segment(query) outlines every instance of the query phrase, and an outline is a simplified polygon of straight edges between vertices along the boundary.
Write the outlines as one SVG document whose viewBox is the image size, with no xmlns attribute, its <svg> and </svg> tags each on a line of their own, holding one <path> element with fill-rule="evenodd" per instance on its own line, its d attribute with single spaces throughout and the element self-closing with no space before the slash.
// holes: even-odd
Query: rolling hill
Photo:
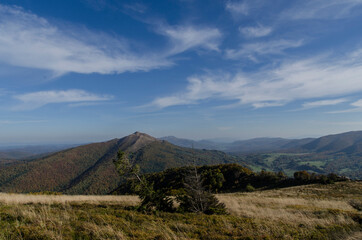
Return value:
<svg viewBox="0 0 362 240">
<path fill-rule="evenodd" d="M 105 194 L 110 192 L 120 184 L 121 180 L 114 168 L 113 161 L 118 150 L 128 152 L 133 160 L 140 165 L 142 172 L 152 172 L 161 171 L 167 168 L 189 165 L 195 163 L 199 165 L 222 163 L 240 162 L 239 158 L 218 151 L 198 150 L 179 147 L 165 141 L 157 139 L 143 133 L 137 132 L 126 137 L 119 139 L 114 139 L 106 142 L 89 144 L 61 151 L 41 158 L 18 162 L 15 164 L 0 166 L 0 191 L 9 192 L 28 192 L 51 191 L 61 192 L 71 194 Z"/>
<path fill-rule="evenodd" d="M 216 143 L 205 145 L 200 145 L 201 141 L 196 141 L 171 137 L 165 138 L 174 144 L 178 145 L 193 144 L 195 148 L 199 148 L 218 149 L 240 157 L 249 167 L 255 171 L 265 170 L 272 171 L 282 171 L 292 176 L 295 171 L 305 170 L 319 174 L 325 174 L 333 172 L 356 179 L 362 179 L 362 131 L 355 131 L 325 136 L 318 138 L 291 139 L 277 138 L 258 138 L 246 140 L 235 141 L 231 143 L 223 143 L 220 145 Z"/>
<path fill-rule="evenodd" d="M 217 150 L 222 151 L 229 153 L 238 154 L 268 152 L 275 152 L 283 150 L 285 151 L 289 151 L 297 149 L 306 144 L 316 139 L 311 138 L 297 139 L 273 138 L 257 138 L 245 140 L 241 140 L 235 141 L 229 143 L 225 142 L 216 142 L 209 140 L 202 140 L 198 141 L 186 139 L 179 138 L 172 136 L 164 137 L 159 139 L 165 140 L 175 145 L 183 147 L 193 147 L 197 149 Z"/>
<path fill-rule="evenodd" d="M 362 154 L 362 131 L 353 131 L 344 133 L 325 136 L 321 137 L 306 144 L 300 147 L 301 149 L 309 151 L 321 153 L 321 152 L 328 153 L 335 153 L 358 154 Z"/>
</svg>

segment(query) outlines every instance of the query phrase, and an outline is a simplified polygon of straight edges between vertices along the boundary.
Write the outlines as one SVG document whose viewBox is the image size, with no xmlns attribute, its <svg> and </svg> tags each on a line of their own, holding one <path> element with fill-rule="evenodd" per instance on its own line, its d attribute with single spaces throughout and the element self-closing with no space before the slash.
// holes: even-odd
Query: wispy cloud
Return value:
<svg viewBox="0 0 362 240">
<path fill-rule="evenodd" d="M 357 107 L 361 107 L 362 109 L 362 99 L 359 100 L 352 103 L 350 104 L 353 106 Z"/>
<path fill-rule="evenodd" d="M 124 40 L 111 37 L 103 33 L 93 32 L 86 30 L 76 29 L 72 32 L 70 26 L 65 30 L 50 23 L 45 19 L 31 13 L 25 12 L 22 8 L 0 5 L 0 61 L 16 66 L 32 68 L 44 69 L 52 71 L 59 75 L 69 72 L 86 73 L 99 73 L 103 74 L 112 73 L 121 73 L 127 71 L 146 71 L 152 69 L 171 65 L 171 63 L 165 59 L 156 55 L 136 53 L 129 50 L 129 43 Z"/>
<path fill-rule="evenodd" d="M 271 27 L 267 27 L 260 25 L 253 27 L 240 27 L 239 30 L 241 33 L 247 37 L 251 38 L 260 37 L 266 36 L 270 34 L 273 30 Z"/>
<path fill-rule="evenodd" d="M 335 19 L 344 18 L 352 16 L 352 12 L 355 10 L 361 11 L 361 8 L 357 9 L 355 8 L 362 6 L 362 0 L 317 0 L 305 0 L 303 1 L 296 2 L 293 7 L 288 10 L 282 14 L 282 18 L 295 19 Z"/>
<path fill-rule="evenodd" d="M 336 105 L 342 103 L 347 102 L 347 99 L 343 98 L 338 98 L 340 99 L 330 99 L 315 101 L 311 102 L 307 102 L 302 105 L 304 109 L 311 108 L 312 108 L 324 106 L 329 106 Z"/>
<path fill-rule="evenodd" d="M 344 113 L 361 112 L 362 112 L 362 99 L 356 101 L 351 103 L 352 108 L 350 108 L 343 110 L 333 111 L 327 112 L 333 114 Z"/>
<path fill-rule="evenodd" d="M 133 11 L 139 13 L 144 13 L 147 9 L 148 8 L 144 5 L 140 3 L 134 3 L 132 4 L 127 4 L 123 5 L 124 9 Z"/>
<path fill-rule="evenodd" d="M 107 95 L 99 95 L 82 90 L 72 89 L 73 90 L 59 91 L 42 91 L 23 94 L 19 95 L 15 95 L 14 98 L 22 102 L 21 104 L 15 107 L 14 110 L 30 110 L 38 108 L 48 104 L 57 103 L 80 103 L 106 101 L 113 99 L 113 96 Z"/>
<path fill-rule="evenodd" d="M 246 1 L 227 1 L 226 6 L 225 4 L 225 9 L 231 13 L 234 17 L 236 17 L 241 14 L 244 15 L 248 15 L 249 11 L 249 7 Z"/>
<path fill-rule="evenodd" d="M 3 125 L 21 124 L 34 123 L 43 123 L 48 121 L 46 120 L 19 120 L 21 121 L 17 120 L 0 120 L 0 124 Z"/>
<path fill-rule="evenodd" d="M 70 26 L 63 28 L 49 22 L 45 19 L 24 10 L 18 7 L 11 7 L 0 4 L 0 61 L 15 66 L 48 70 L 53 71 L 55 76 L 61 75 L 69 72 L 84 73 L 99 73 L 103 74 L 141 71 L 147 71 L 153 69 L 169 66 L 174 64 L 169 57 L 187 50 L 200 47 L 210 50 L 218 50 L 218 46 L 222 35 L 218 29 L 213 28 L 189 26 L 164 26 L 157 32 L 167 37 L 172 42 L 168 49 L 161 49 L 157 51 L 142 52 L 132 49 L 130 41 L 117 37 L 113 37 L 101 32 L 96 32 L 85 29 L 74 29 Z"/>
<path fill-rule="evenodd" d="M 279 66 L 270 68 L 256 73 L 218 74 L 208 74 L 200 76 L 193 76 L 188 79 L 188 85 L 186 91 L 169 96 L 158 98 L 153 101 L 151 105 L 161 108 L 174 105 L 193 104 L 197 104 L 204 100 L 212 99 L 225 100 L 233 100 L 241 104 L 253 106 L 257 108 L 272 106 L 280 106 L 296 100 L 303 100 L 319 98 L 321 99 L 342 96 L 362 91 L 362 54 L 356 54 L 361 51 L 357 50 L 356 51 L 341 57 L 337 60 L 330 56 L 326 56 L 296 61 L 287 60 Z M 327 99 L 312 103 L 308 105 L 338 104 L 342 99 L 334 100 Z M 360 104 L 360 101 L 354 104 Z"/>
<path fill-rule="evenodd" d="M 258 56 L 272 54 L 282 54 L 286 49 L 295 48 L 302 46 L 304 42 L 303 40 L 288 40 L 282 39 L 280 40 L 275 40 L 262 42 L 245 44 L 239 49 L 230 49 L 226 50 L 226 57 L 230 59 L 249 58 L 253 60 L 256 60 Z"/>
<path fill-rule="evenodd" d="M 171 48 L 167 54 L 172 55 L 180 53 L 190 49 L 197 48 L 197 47 L 202 48 L 209 50 L 219 51 L 219 46 L 222 35 L 220 31 L 216 28 L 200 27 L 190 25 L 186 26 L 167 26 L 163 25 L 158 27 L 157 31 L 161 34 L 166 36 L 171 42 Z"/>
</svg>

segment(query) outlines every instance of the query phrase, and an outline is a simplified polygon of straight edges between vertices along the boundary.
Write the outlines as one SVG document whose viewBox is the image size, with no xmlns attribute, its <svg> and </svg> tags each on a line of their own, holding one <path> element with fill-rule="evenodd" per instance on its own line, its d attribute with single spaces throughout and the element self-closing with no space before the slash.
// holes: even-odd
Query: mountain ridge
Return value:
<svg viewBox="0 0 362 240">
<path fill-rule="evenodd" d="M 0 166 L 0 191 L 11 192 L 26 192 L 55 191 L 70 194 L 107 194 L 117 187 L 121 183 L 121 178 L 116 171 L 113 162 L 119 150 L 124 151 L 129 154 L 131 159 L 140 165 L 142 172 L 155 172 L 165 170 L 166 168 L 177 167 L 187 165 L 192 165 L 195 158 L 199 165 L 210 164 L 236 162 L 240 162 L 238 158 L 229 156 L 223 152 L 191 149 L 179 147 L 165 141 L 160 140 L 143 133 L 136 132 L 120 139 L 113 139 L 105 142 L 89 144 L 57 152 L 41 158 L 24 161 L 11 165 Z"/>
</svg>

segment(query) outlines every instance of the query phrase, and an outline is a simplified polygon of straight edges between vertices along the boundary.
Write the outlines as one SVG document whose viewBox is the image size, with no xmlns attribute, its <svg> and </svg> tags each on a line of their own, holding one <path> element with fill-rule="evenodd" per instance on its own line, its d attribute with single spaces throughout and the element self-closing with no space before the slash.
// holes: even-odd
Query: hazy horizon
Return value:
<svg viewBox="0 0 362 240">
<path fill-rule="evenodd" d="M 94 143 L 101 142 L 105 142 L 114 139 L 120 139 L 129 135 L 133 134 L 134 132 L 125 135 L 114 137 L 94 139 L 93 141 L 63 141 L 45 142 L 47 141 L 41 142 L 29 142 L 7 143 L 0 143 L 0 150 L 15 148 L 27 147 L 38 146 L 59 146 L 81 145 Z M 156 136 L 152 135 L 151 136 L 156 138 L 175 137 L 179 139 L 191 140 L 196 141 L 209 141 L 217 143 L 231 143 L 237 141 L 249 140 L 261 138 L 274 138 L 293 139 L 316 138 L 322 137 L 324 136 L 336 134 L 345 133 L 346 132 L 340 132 L 334 133 L 324 135 L 304 136 L 289 137 L 271 136 L 265 136 L 246 138 L 230 138 L 226 137 L 212 138 L 193 138 L 181 137 L 173 135 Z M 149 135 L 151 135 L 145 132 L 141 132 Z M 140 132 L 139 130 L 135 132 Z"/>
<path fill-rule="evenodd" d="M 224 138 L 239 140 L 263 137 L 297 138 L 316 137 L 362 129 L 362 1 L 313 0 L 297 1 L 279 0 L 275 1 L 253 0 L 204 1 L 164 0 L 157 1 L 75 0 L 53 1 L 41 0 L 3 0 L 0 6 L 0 145 L 59 144 L 97 142 L 125 136 L 136 131 L 144 132 L 156 137 L 171 136 L 195 140 Z"/>
</svg>

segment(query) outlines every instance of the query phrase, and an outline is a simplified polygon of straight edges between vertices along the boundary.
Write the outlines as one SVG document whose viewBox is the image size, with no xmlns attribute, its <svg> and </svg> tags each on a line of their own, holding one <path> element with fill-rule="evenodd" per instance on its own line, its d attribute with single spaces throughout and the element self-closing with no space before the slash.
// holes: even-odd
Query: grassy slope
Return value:
<svg viewBox="0 0 362 240">
<path fill-rule="evenodd" d="M 212 216 L 192 214 L 168 213 L 145 214 L 130 210 L 126 210 L 125 205 L 133 205 L 138 203 L 136 198 L 124 196 L 106 196 L 102 197 L 94 196 L 52 196 L 12 195 L 0 194 L 0 239 L 348 239 L 348 236 L 360 236 L 362 214 L 348 204 L 349 200 L 362 201 L 361 190 L 362 182 L 345 182 L 332 185 L 313 185 L 250 193 L 217 195 L 219 199 L 225 203 L 231 215 Z"/>
</svg>

